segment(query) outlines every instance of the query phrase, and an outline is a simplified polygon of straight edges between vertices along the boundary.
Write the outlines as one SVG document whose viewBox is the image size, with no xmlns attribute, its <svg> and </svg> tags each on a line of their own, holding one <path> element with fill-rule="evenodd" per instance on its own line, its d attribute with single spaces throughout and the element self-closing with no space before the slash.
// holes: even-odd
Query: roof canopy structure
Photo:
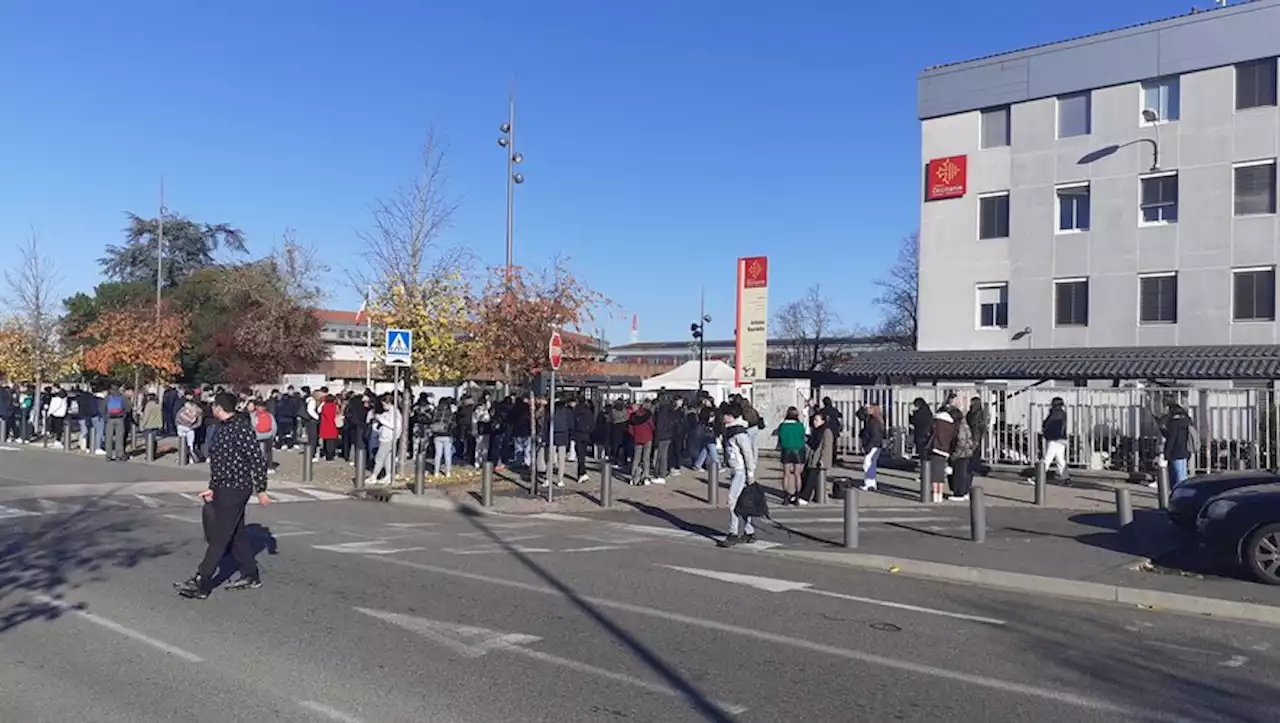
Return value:
<svg viewBox="0 0 1280 723">
<path fill-rule="evenodd" d="M 1280 380 L 1280 344 L 1238 346 L 1134 347 L 1025 349 L 971 351 L 879 352 L 862 354 L 842 365 L 839 372 L 854 377 L 957 380 L 1008 379 L 1013 380 L 1072 379 L 1265 380 Z"/>
<path fill-rule="evenodd" d="M 699 365 L 697 361 L 689 361 L 670 371 L 644 380 L 642 387 L 647 390 L 667 389 L 688 391 L 698 389 Z M 735 379 L 734 368 L 723 362 L 711 360 L 703 363 L 702 376 L 704 387 L 720 386 L 733 387 Z"/>
</svg>

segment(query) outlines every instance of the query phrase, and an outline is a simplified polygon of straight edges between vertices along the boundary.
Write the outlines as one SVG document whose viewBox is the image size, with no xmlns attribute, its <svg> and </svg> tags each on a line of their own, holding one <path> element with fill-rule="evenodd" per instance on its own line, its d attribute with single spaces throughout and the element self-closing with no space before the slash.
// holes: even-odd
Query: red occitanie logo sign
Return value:
<svg viewBox="0 0 1280 723">
<path fill-rule="evenodd" d="M 743 259 L 744 263 L 743 282 L 744 288 L 758 288 L 767 286 L 768 268 L 768 262 L 767 257 L 749 257 Z"/>
<path fill-rule="evenodd" d="M 967 156 L 961 155 L 930 160 L 927 165 L 926 172 L 926 179 L 925 200 L 929 201 L 961 197 L 965 195 L 967 187 Z"/>
</svg>

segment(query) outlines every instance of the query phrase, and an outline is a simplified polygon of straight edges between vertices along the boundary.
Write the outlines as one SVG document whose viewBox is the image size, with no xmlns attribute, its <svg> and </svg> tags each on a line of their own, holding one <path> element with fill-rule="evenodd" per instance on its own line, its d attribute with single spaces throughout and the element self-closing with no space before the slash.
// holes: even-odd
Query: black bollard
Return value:
<svg viewBox="0 0 1280 723">
<path fill-rule="evenodd" d="M 308 440 L 304 455 L 302 474 L 302 479 L 304 483 L 310 483 L 313 479 L 313 470 L 315 446 L 313 441 Z"/>
<path fill-rule="evenodd" d="M 482 472 L 482 483 L 481 498 L 482 506 L 487 508 L 492 506 L 492 498 L 493 494 L 492 490 L 494 466 L 492 462 L 487 461 L 483 463 Z"/>
<path fill-rule="evenodd" d="M 715 508 L 719 503 L 719 480 L 720 474 L 719 461 L 717 457 L 713 455 L 709 458 L 708 467 L 708 503 Z"/>
<path fill-rule="evenodd" d="M 932 499 L 932 469 L 931 460 L 928 455 L 922 455 L 920 459 L 920 490 L 919 499 L 921 503 L 929 503 Z"/>
<path fill-rule="evenodd" d="M 156 460 L 157 444 L 157 435 L 155 430 L 148 430 L 146 433 L 146 443 L 145 454 L 147 463 L 152 463 Z"/>
<path fill-rule="evenodd" d="M 425 454 L 416 454 L 414 457 L 414 494 L 420 496 L 424 494 L 425 458 Z"/>
<path fill-rule="evenodd" d="M 1159 509 L 1163 510 L 1167 510 L 1169 506 L 1170 496 L 1170 479 L 1168 462 L 1165 462 L 1158 465 L 1158 472 L 1157 485 Z"/>
<path fill-rule="evenodd" d="M 601 468 L 601 487 L 600 502 L 601 506 L 607 509 L 611 507 L 612 503 L 612 465 L 606 460 Z"/>
<path fill-rule="evenodd" d="M 1132 524 L 1133 518 L 1131 499 L 1129 489 L 1117 488 L 1115 492 L 1118 528 L 1120 530 L 1124 530 Z"/>
<path fill-rule="evenodd" d="M 1037 506 L 1042 506 L 1046 504 L 1047 491 L 1047 475 L 1046 468 L 1043 461 L 1036 463 L 1034 486 L 1034 504 Z"/>
<path fill-rule="evenodd" d="M 844 525 L 844 547 L 848 549 L 856 549 L 859 545 L 859 526 L 858 489 L 851 484 L 845 486 L 844 495 L 843 521 Z"/>
<path fill-rule="evenodd" d="M 355 450 L 355 466 L 356 470 L 355 485 L 355 489 L 364 489 L 367 471 L 366 464 L 366 457 L 367 449 L 363 443 L 357 442 Z"/>
<path fill-rule="evenodd" d="M 64 452 L 70 452 L 72 447 L 71 436 L 71 429 L 69 421 L 64 421 L 62 433 L 62 446 Z"/>
<path fill-rule="evenodd" d="M 970 492 L 970 506 L 971 540 L 977 543 L 983 543 L 986 539 L 986 522 L 984 492 L 982 486 L 973 486 Z"/>
</svg>

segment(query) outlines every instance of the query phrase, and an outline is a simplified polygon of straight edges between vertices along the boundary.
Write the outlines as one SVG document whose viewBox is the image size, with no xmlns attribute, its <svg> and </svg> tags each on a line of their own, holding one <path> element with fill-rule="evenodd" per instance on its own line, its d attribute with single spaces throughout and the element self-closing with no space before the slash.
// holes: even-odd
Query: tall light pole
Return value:
<svg viewBox="0 0 1280 723">
<path fill-rule="evenodd" d="M 705 325 L 711 322 L 713 318 L 705 312 L 705 288 L 702 289 L 700 300 L 700 315 L 698 321 L 690 325 L 691 333 L 697 344 L 698 362 L 698 391 L 700 395 L 703 390 L 704 380 L 705 346 Z"/>
<path fill-rule="evenodd" d="M 509 119 L 499 127 L 501 135 L 497 142 L 506 151 L 507 159 L 506 198 L 506 271 L 507 281 L 510 282 L 513 268 L 514 200 L 514 186 L 523 183 L 524 179 L 523 175 L 516 171 L 516 166 L 523 162 L 523 155 L 516 150 L 514 137 L 515 123 L 514 82 L 509 89 Z"/>
<path fill-rule="evenodd" d="M 164 232 L 164 217 L 166 213 L 164 193 L 164 181 L 162 176 L 160 183 L 159 196 L 159 214 L 157 224 L 157 265 L 156 288 L 156 317 L 158 322 L 161 315 L 162 292 L 163 286 Z"/>
</svg>

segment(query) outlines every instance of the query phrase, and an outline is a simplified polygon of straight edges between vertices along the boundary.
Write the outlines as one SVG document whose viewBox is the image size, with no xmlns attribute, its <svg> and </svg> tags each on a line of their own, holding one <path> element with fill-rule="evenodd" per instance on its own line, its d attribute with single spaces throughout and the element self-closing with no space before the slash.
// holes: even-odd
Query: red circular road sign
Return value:
<svg viewBox="0 0 1280 723">
<path fill-rule="evenodd" d="M 553 371 L 558 371 L 561 365 L 563 358 L 562 340 L 559 332 L 553 332 L 550 339 L 548 350 L 550 364 Z"/>
</svg>

